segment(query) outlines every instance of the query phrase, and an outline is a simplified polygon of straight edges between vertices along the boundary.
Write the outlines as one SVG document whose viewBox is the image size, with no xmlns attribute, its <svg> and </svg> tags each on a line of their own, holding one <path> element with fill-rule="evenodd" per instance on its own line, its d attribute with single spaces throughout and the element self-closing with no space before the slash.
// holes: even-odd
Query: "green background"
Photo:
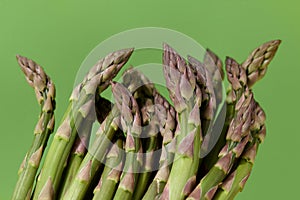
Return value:
<svg viewBox="0 0 300 200">
<path fill-rule="evenodd" d="M 95 46 L 113 34 L 132 28 L 151 26 L 163 27 L 173 29 L 192 37 L 205 47 L 212 48 L 223 60 L 227 54 L 242 62 L 252 49 L 269 40 L 276 39 L 284 40 L 277 54 L 270 66 L 267 76 L 255 86 L 255 96 L 267 112 L 267 137 L 259 152 L 253 172 L 244 190 L 236 199 L 295 199 L 298 193 L 299 177 L 299 142 L 300 136 L 297 127 L 299 125 L 298 106 L 299 91 L 297 87 L 299 79 L 300 66 L 298 66 L 300 37 L 300 14 L 298 1 L 287 0 L 283 1 L 265 0 L 230 0 L 200 1 L 192 0 L 188 1 L 138 0 L 109 0 L 87 1 L 72 0 L 50 1 L 28 1 L 0 0 L 0 82 L 1 92 L 0 115 L 1 127 L 0 150 L 0 200 L 10 199 L 17 177 L 17 170 L 32 140 L 32 131 L 35 125 L 39 111 L 33 91 L 27 84 L 15 59 L 15 55 L 19 54 L 30 57 L 42 65 L 53 79 L 57 88 L 57 121 L 59 121 L 66 108 L 68 98 L 72 89 L 76 73 L 82 61 Z"/>
</svg>

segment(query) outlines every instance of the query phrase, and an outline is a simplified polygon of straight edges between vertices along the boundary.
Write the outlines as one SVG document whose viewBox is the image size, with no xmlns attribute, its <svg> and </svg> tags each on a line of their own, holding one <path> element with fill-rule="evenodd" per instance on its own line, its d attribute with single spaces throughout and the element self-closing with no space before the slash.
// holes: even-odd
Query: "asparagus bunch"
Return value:
<svg viewBox="0 0 300 200">
<path fill-rule="evenodd" d="M 18 173 L 19 177 L 12 199 L 20 199 L 18 200 L 30 199 L 31 193 L 34 185 L 34 181 L 42 158 L 42 155 L 46 147 L 49 136 L 53 132 L 54 128 L 55 118 L 54 120 L 55 100 L 55 87 L 52 81 L 48 75 L 44 72 L 43 68 L 32 60 L 28 59 L 28 58 L 17 55 L 17 60 L 21 68 L 25 75 L 26 79 L 30 86 L 34 88 L 36 96 L 38 102 L 41 107 L 41 112 L 39 116 L 39 119 L 34 131 L 34 137 L 33 142 L 23 161 L 21 165 Z"/>
<path fill-rule="evenodd" d="M 265 123 L 265 113 L 256 101 L 251 87 L 266 74 L 267 67 L 277 51 L 280 41 L 275 40 L 266 43 L 254 50 L 248 58 L 241 64 L 228 56 L 225 61 L 225 68 L 229 86 L 226 98 L 222 92 L 224 74 L 222 62 L 211 50 L 207 50 L 202 62 L 189 55 L 186 60 L 168 45 L 164 43 L 163 62 L 164 75 L 171 102 L 168 101 L 145 75 L 131 67 L 123 76 L 123 83 L 112 82 L 112 80 L 131 56 L 132 49 L 118 51 L 108 55 L 96 64 L 88 73 L 82 82 L 74 90 L 70 99 L 70 105 L 51 143 L 47 154 L 43 154 L 49 135 L 53 130 L 54 122 L 53 111 L 55 107 L 55 89 L 50 79 L 37 64 L 30 60 L 19 56 L 18 60 L 31 86 L 35 89 L 38 100 L 42 107 L 40 119 L 35 132 L 35 140 L 21 167 L 20 176 L 13 199 L 55 200 L 53 199 L 75 200 L 79 199 L 107 200 L 111 199 L 120 200 L 140 199 L 147 200 L 179 200 L 186 199 L 191 200 L 232 199 L 243 189 L 252 169 L 259 144 L 264 140 L 266 132 Z M 101 97 L 101 93 L 110 85 L 116 104 Z M 42 155 L 46 157 L 39 177 L 34 182 Z M 95 122 L 101 125 L 95 136 L 91 137 L 91 130 Z M 220 137 L 210 153 L 210 148 L 218 137 Z M 219 126 L 224 116 L 225 123 Z M 225 98 L 227 103 L 222 104 Z"/>
</svg>

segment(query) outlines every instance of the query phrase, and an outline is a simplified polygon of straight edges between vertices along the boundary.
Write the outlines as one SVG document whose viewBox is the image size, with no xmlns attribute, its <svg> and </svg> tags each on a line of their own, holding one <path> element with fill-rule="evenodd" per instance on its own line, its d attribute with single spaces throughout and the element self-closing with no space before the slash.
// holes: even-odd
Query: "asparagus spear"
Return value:
<svg viewBox="0 0 300 200">
<path fill-rule="evenodd" d="M 216 194 L 214 199 L 223 200 L 221 199 L 231 200 L 243 189 L 250 175 L 254 162 L 259 144 L 262 143 L 265 137 L 266 131 L 264 121 L 265 123 L 265 114 L 261 107 L 256 103 L 256 108 L 253 114 L 255 116 L 254 121 L 251 132 L 253 137 L 253 142 L 249 143 L 240 160 L 237 164 L 236 169 L 227 177 L 223 183 L 219 188 Z"/>
<path fill-rule="evenodd" d="M 120 180 L 121 171 L 123 167 L 124 162 L 123 159 L 123 155 L 121 150 L 123 147 L 123 141 L 119 138 L 116 143 L 113 146 L 107 155 L 106 161 L 106 165 L 98 185 L 97 186 L 94 191 L 94 195 L 93 200 L 107 200 L 112 199 L 115 193 L 116 188 L 117 190 L 117 185 Z"/>
<path fill-rule="evenodd" d="M 135 189 L 133 199 L 140 199 L 144 195 L 145 191 L 148 187 L 151 173 L 156 166 L 153 166 L 153 161 L 157 159 L 156 155 L 158 151 L 155 151 L 157 140 L 157 126 L 159 126 L 159 130 L 164 139 L 163 140 L 163 145 L 162 150 L 164 152 L 161 158 L 161 166 L 159 167 L 169 168 L 169 165 L 172 160 L 172 156 L 168 155 L 166 150 L 167 146 L 171 141 L 173 137 L 173 131 L 175 127 L 175 109 L 169 104 L 165 98 L 160 95 L 151 82 L 146 76 L 137 70 L 131 69 L 125 72 L 123 79 L 124 84 L 130 91 L 134 91 L 133 95 L 141 108 L 141 113 L 143 124 L 147 128 L 142 133 L 143 137 L 150 137 L 147 145 L 145 149 L 144 164 Z M 147 198 L 153 198 L 161 193 L 166 181 L 167 181 L 168 174 L 163 174 L 163 178 L 161 173 L 168 171 L 165 169 L 158 173 L 159 174 L 151 184 L 150 187 L 155 188 L 161 180 L 161 192 L 153 191 L 148 189 L 148 193 L 153 196 Z"/>
<path fill-rule="evenodd" d="M 77 134 L 79 134 L 78 135 L 75 142 L 69 159 L 68 158 L 68 163 L 64 171 L 64 177 L 61 182 L 60 187 L 60 189 L 58 195 L 58 199 L 64 196 L 66 192 L 69 188 L 74 179 L 83 160 L 86 154 L 90 138 L 90 137 L 92 126 L 94 122 L 95 114 L 94 112 L 90 112 L 87 117 L 86 121 Z M 100 96 L 96 96 L 96 113 L 98 121 L 101 124 L 110 112 L 112 106 L 111 102 Z M 101 113 L 98 111 L 101 110 Z"/>
<path fill-rule="evenodd" d="M 170 47 L 165 44 L 164 47 L 164 57 L 163 55 L 164 72 L 168 89 L 170 93 L 170 97 L 174 103 L 174 106 L 178 116 L 178 134 L 175 136 L 176 140 L 176 149 L 175 156 L 168 182 L 162 194 L 163 198 L 168 198 L 173 200 L 184 199 L 190 191 L 191 186 L 195 183 L 196 175 L 200 158 L 200 150 L 202 139 L 200 116 L 201 96 L 201 90 L 196 83 L 195 77 L 190 67 L 186 63 L 184 59 Z M 183 169 L 190 169 L 188 170 L 181 170 Z"/>
<path fill-rule="evenodd" d="M 99 94 L 109 86 L 109 81 L 114 78 L 119 71 L 129 58 L 132 53 L 133 49 L 125 49 L 110 54 L 98 62 L 88 73 L 84 79 L 83 83 L 77 86 L 72 93 L 70 100 L 70 109 L 66 113 L 62 123 L 56 134 L 47 154 L 42 172 L 37 182 L 36 189 L 33 199 L 37 200 L 42 193 L 50 192 L 49 189 L 50 188 L 53 194 L 52 198 L 56 197 L 58 188 L 63 170 L 64 165 L 71 150 L 77 134 L 77 130 L 85 119 L 92 108 L 95 97 L 95 93 Z M 51 187 L 46 187 L 49 180 L 52 186 Z"/>
<path fill-rule="evenodd" d="M 75 179 L 71 185 L 67 192 L 63 197 L 63 199 L 84 199 L 87 191 L 101 164 L 101 161 L 103 161 L 106 153 L 106 149 L 110 147 L 109 146 L 115 134 L 118 130 L 120 125 L 120 119 L 119 115 L 120 107 L 117 103 L 113 108 L 111 112 L 100 127 L 98 135 L 95 140 L 88 154 L 87 154 L 82 162 L 78 172 Z M 121 91 L 116 89 L 115 84 L 113 84 L 113 93 L 117 102 L 122 101 L 127 97 L 126 94 Z M 121 116 L 125 114 L 128 118 L 128 113 L 122 111 L 125 109 L 121 109 Z"/>
<path fill-rule="evenodd" d="M 156 104 L 155 110 L 155 114 L 157 115 L 160 122 L 159 125 L 159 129 L 163 139 L 160 158 L 159 163 L 159 168 L 153 180 L 147 190 L 142 199 L 145 200 L 159 199 L 167 182 L 170 172 L 171 167 L 171 163 L 173 160 L 174 154 L 174 150 L 175 140 L 173 140 L 174 134 L 174 130 L 176 126 L 176 119 L 175 121 L 176 114 L 174 108 L 170 105 L 166 99 L 162 97 L 159 93 L 155 92 L 154 96 L 155 106 Z"/>
<path fill-rule="evenodd" d="M 114 106 L 111 112 L 104 121 L 101 125 L 99 129 L 96 134 L 96 138 L 91 147 L 88 154 L 86 154 L 78 170 L 74 179 L 69 188 L 65 194 L 62 198 L 67 200 L 72 199 L 84 199 L 90 185 L 93 179 L 100 168 L 102 162 L 104 161 L 107 151 L 110 147 L 111 142 L 116 134 L 119 128 L 119 110 Z"/>
<path fill-rule="evenodd" d="M 253 95 L 250 92 L 249 96 L 243 95 L 236 107 L 237 114 L 234 119 L 230 125 L 226 138 L 227 142 L 220 153 L 219 158 L 217 162 L 201 180 L 197 187 L 194 190 L 187 199 L 189 200 L 204 199 L 212 199 L 212 198 L 218 187 L 218 186 L 228 174 L 237 158 L 239 158 L 250 138 L 250 127 L 252 118 L 252 114 L 254 105 Z"/>
<path fill-rule="evenodd" d="M 123 170 L 121 177 L 120 183 L 114 197 L 115 200 L 128 200 L 132 199 L 133 194 L 138 178 L 138 173 L 137 173 L 142 165 L 142 157 L 141 159 L 142 148 L 140 139 L 141 131 L 141 120 L 137 103 L 135 99 L 131 95 L 129 91 L 122 85 L 118 83 L 112 84 L 113 91 L 116 101 L 116 105 L 119 109 L 121 113 L 121 125 L 122 129 L 126 136 L 126 140 L 125 147 L 126 158 Z M 121 94 L 118 98 L 117 94 Z"/>
<path fill-rule="evenodd" d="M 188 60 L 191 67 L 195 75 L 197 85 L 198 85 L 201 90 L 202 95 L 201 112 L 200 110 L 201 116 L 201 124 L 203 136 L 207 135 L 208 134 L 211 122 L 213 120 L 216 109 L 216 99 L 215 92 L 213 86 L 213 81 L 210 73 L 207 68 L 209 68 L 207 66 L 196 59 L 190 56 L 188 56 Z"/>
<path fill-rule="evenodd" d="M 43 68 L 33 61 L 25 57 L 17 55 L 17 60 L 20 66 L 26 77 L 27 81 L 31 87 L 33 87 L 35 91 L 37 100 L 41 107 L 41 111 L 38 122 L 35 128 L 34 133 L 34 137 L 33 142 L 20 168 L 19 173 L 19 178 L 12 197 L 13 200 L 19 200 L 30 199 L 32 189 L 39 165 L 50 134 L 53 132 L 54 126 L 55 95 L 55 87 L 50 78 L 44 71 Z"/>
<path fill-rule="evenodd" d="M 139 106 L 141 115 L 142 123 L 142 131 L 141 135 L 143 139 L 143 144 L 142 146 L 144 150 L 142 157 L 143 161 L 143 165 L 141 166 L 140 173 L 136 182 L 136 186 L 133 195 L 132 199 L 141 199 L 145 192 L 148 186 L 151 175 L 154 170 L 154 163 L 157 152 L 155 151 L 157 146 L 158 140 L 158 126 L 159 122 L 156 115 L 155 110 L 156 106 L 154 100 L 154 92 L 156 92 L 154 86 L 146 76 L 137 70 L 132 68 L 126 71 L 124 75 L 123 80 L 124 84 L 133 95 L 137 102 Z"/>
<path fill-rule="evenodd" d="M 227 56 L 226 61 L 226 67 L 227 77 L 230 83 L 230 87 L 229 91 L 227 95 L 226 115 L 224 125 L 219 139 L 216 144 L 212 150 L 206 157 L 203 162 L 204 163 L 203 170 L 207 170 L 211 169 L 213 165 L 217 162 L 219 153 L 225 144 L 226 142 L 226 136 L 229 126 L 233 119 L 236 114 L 235 107 L 237 102 L 238 102 L 245 91 L 246 90 L 248 90 L 247 82 L 247 78 L 246 71 L 233 59 Z"/>
<path fill-rule="evenodd" d="M 213 57 L 217 60 L 214 62 L 212 61 L 208 55 L 206 52 L 205 60 L 204 64 L 189 55 L 188 59 L 189 63 L 194 72 L 196 78 L 196 82 L 201 89 L 202 95 L 202 100 L 200 112 L 201 114 L 201 124 L 203 136 L 204 136 L 203 141 L 201 148 L 201 157 L 204 157 L 210 151 L 214 144 L 214 138 L 220 135 L 215 136 L 215 132 L 212 131 L 213 125 L 214 120 L 215 122 L 216 110 L 217 106 L 218 106 L 216 101 L 222 101 L 222 95 L 219 97 L 216 96 L 216 94 L 222 92 L 222 81 L 221 76 L 219 73 L 221 65 L 218 68 L 215 66 L 215 62 L 220 65 L 220 62 L 216 56 Z M 199 170 L 198 175 L 203 171 Z M 209 54 L 213 54 L 210 51 Z"/>
<path fill-rule="evenodd" d="M 85 124 L 80 132 L 81 136 L 77 137 L 69 159 L 68 160 L 68 164 L 65 169 L 64 173 L 64 177 L 61 182 L 59 191 L 58 196 L 58 198 L 61 198 L 66 192 L 69 188 L 76 175 L 79 168 L 86 153 L 86 148 L 89 141 L 91 131 L 94 120 L 86 120 Z"/>
</svg>

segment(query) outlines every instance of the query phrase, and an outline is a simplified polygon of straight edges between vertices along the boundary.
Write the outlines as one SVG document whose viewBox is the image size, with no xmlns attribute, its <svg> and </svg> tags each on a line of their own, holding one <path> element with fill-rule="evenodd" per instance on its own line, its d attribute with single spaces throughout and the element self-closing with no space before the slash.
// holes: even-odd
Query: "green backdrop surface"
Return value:
<svg viewBox="0 0 300 200">
<path fill-rule="evenodd" d="M 53 79 L 57 88 L 57 105 L 56 118 L 58 123 L 67 106 L 69 96 L 73 86 L 76 73 L 83 60 L 95 46 L 113 34 L 133 28 L 149 26 L 155 26 L 173 29 L 183 33 L 193 38 L 205 47 L 209 47 L 223 59 L 229 55 L 242 62 L 252 49 L 266 41 L 274 39 L 279 39 L 283 40 L 276 57 L 271 64 L 266 77 L 255 86 L 255 96 L 264 108 L 267 114 L 267 138 L 261 147 L 251 176 L 244 191 L 236 199 L 250 200 L 255 199 L 295 199 L 298 192 L 300 163 L 299 158 L 299 144 L 300 136 L 298 127 L 299 123 L 299 68 L 300 24 L 299 1 L 293 0 L 278 1 L 266 0 L 230 0 L 202 1 L 198 0 L 182 1 L 174 0 L 170 1 L 154 0 L 149 1 L 141 0 L 110 0 L 84 1 L 74 0 L 48 1 L 31 1 L 0 0 L 0 85 L 1 89 L 0 116 L 1 125 L 0 134 L 0 200 L 6 200 L 10 198 L 16 181 L 18 168 L 32 140 L 32 131 L 35 125 L 39 111 L 33 91 L 27 84 L 15 59 L 15 55 L 19 54 L 30 57 L 42 65 Z"/>
</svg>

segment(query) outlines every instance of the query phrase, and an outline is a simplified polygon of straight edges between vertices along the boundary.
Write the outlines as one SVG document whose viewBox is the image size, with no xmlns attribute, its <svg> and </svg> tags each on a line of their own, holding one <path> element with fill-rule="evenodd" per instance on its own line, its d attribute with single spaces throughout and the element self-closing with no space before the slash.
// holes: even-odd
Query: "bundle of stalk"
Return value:
<svg viewBox="0 0 300 200">
<path fill-rule="evenodd" d="M 232 199 L 243 189 L 252 169 L 259 144 L 264 140 L 266 132 L 264 111 L 256 101 L 251 87 L 265 75 L 268 65 L 277 51 L 280 41 L 276 40 L 266 43 L 254 50 L 244 63 L 240 64 L 228 56 L 225 61 L 227 78 L 230 84 L 225 98 L 222 93 L 224 73 L 221 60 L 211 51 L 207 50 L 202 63 L 189 55 L 186 60 L 168 45 L 164 43 L 163 58 L 163 70 L 170 99 L 170 103 L 146 76 L 132 67 L 124 72 L 122 84 L 112 81 L 128 60 L 134 49 L 121 50 L 110 54 L 98 62 L 87 74 L 82 82 L 73 91 L 70 100 L 70 105 L 49 146 L 49 150 L 44 152 L 50 134 L 54 128 L 55 90 L 51 80 L 44 72 L 40 66 L 28 59 L 18 56 L 18 60 L 31 86 L 35 89 L 39 103 L 43 107 L 35 133 L 35 139 L 20 168 L 19 179 L 12 199 L 21 199 L 52 200 L 56 199 L 73 200 L 87 199 L 100 200 L 136 200 L 140 199 L 147 200 L 183 200 Z M 114 99 L 114 103 L 101 97 L 101 93 L 110 86 Z M 95 136 L 91 138 L 93 123 L 99 123 L 100 127 Z M 221 117 L 225 116 L 225 123 L 220 126 Z M 45 161 L 39 166 L 43 156 Z M 222 103 L 226 97 L 226 102 Z"/>
</svg>

